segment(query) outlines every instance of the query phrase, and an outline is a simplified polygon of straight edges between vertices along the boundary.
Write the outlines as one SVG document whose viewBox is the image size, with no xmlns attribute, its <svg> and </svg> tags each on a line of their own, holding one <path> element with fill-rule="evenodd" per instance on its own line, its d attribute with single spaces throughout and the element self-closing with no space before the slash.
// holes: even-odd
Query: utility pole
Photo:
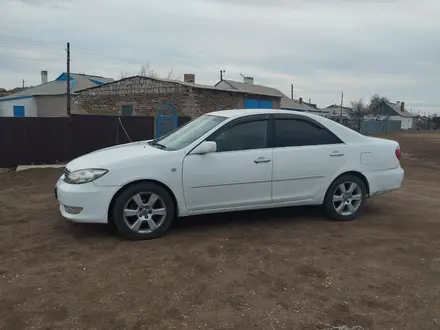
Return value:
<svg viewBox="0 0 440 330">
<path fill-rule="evenodd" d="M 291 98 L 293 101 L 294 97 L 294 86 L 295 85 L 291 84 Z"/>
<path fill-rule="evenodd" d="M 340 113 L 341 118 L 342 116 L 343 102 L 344 94 L 342 90 L 341 94 L 341 98 Z"/>
<path fill-rule="evenodd" d="M 22 82 L 22 86 L 24 89 L 25 85 L 25 80 L 23 78 Z"/>
<path fill-rule="evenodd" d="M 223 75 L 225 72 L 225 70 L 220 70 L 220 81 L 223 81 Z"/>
<path fill-rule="evenodd" d="M 67 46 L 67 80 L 66 78 L 67 84 L 67 115 L 70 116 L 71 114 L 71 99 L 70 80 L 70 44 L 68 41 Z"/>
</svg>

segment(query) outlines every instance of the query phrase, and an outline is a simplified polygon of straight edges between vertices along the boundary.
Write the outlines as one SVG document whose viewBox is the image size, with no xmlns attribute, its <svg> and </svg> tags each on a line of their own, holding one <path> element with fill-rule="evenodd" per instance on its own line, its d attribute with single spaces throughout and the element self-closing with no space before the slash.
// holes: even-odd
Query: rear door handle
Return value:
<svg viewBox="0 0 440 330">
<path fill-rule="evenodd" d="M 344 153 L 342 153 L 338 151 L 335 151 L 331 153 L 330 152 L 329 156 L 334 157 L 339 157 L 344 156 Z"/>
<path fill-rule="evenodd" d="M 255 160 L 254 161 L 255 164 L 266 163 L 270 162 L 272 160 L 262 157 L 260 157 Z"/>
</svg>

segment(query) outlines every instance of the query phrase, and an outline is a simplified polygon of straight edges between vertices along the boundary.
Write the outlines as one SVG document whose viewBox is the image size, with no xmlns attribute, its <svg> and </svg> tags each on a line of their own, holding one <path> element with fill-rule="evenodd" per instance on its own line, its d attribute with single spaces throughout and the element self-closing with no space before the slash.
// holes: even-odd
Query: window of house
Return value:
<svg viewBox="0 0 440 330">
<path fill-rule="evenodd" d="M 213 141 L 217 143 L 217 152 L 235 151 L 242 150 L 262 149 L 267 147 L 267 130 L 268 120 L 260 120 L 258 121 L 252 121 L 238 124 L 222 132 L 218 135 L 216 134 L 208 139 L 209 141 Z"/>
<path fill-rule="evenodd" d="M 131 105 L 122 105 L 121 108 L 121 116 L 133 116 L 133 106 Z"/>
<path fill-rule="evenodd" d="M 302 146 L 319 145 L 338 144 L 343 142 L 328 130 L 307 121 L 294 119 L 275 119 L 275 147 L 283 147 Z"/>
</svg>

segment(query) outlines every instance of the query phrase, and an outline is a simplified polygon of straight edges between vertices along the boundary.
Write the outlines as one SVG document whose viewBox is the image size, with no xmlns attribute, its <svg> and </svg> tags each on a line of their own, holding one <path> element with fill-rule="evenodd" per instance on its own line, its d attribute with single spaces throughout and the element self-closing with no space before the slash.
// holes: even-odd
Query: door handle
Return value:
<svg viewBox="0 0 440 330">
<path fill-rule="evenodd" d="M 254 161 L 255 164 L 266 163 L 270 162 L 272 160 L 262 157 L 260 157 L 255 160 Z"/>
<path fill-rule="evenodd" d="M 338 151 L 335 151 L 331 153 L 330 152 L 329 156 L 334 157 L 339 157 L 344 156 L 344 153 L 342 153 Z"/>
</svg>

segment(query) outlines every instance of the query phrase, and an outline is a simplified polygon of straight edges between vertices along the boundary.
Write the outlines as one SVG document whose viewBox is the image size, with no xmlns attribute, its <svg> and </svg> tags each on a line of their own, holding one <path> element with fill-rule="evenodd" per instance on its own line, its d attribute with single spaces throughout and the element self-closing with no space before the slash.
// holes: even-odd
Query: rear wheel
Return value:
<svg viewBox="0 0 440 330">
<path fill-rule="evenodd" d="M 348 221 L 356 219 L 364 205 L 367 197 L 366 187 L 365 186 L 361 179 L 353 175 L 343 175 L 335 180 L 330 186 L 326 194 L 324 202 L 324 206 L 326 214 L 330 219 L 340 221 Z"/>
<path fill-rule="evenodd" d="M 154 183 L 145 182 L 130 186 L 117 196 L 114 205 L 112 214 L 115 225 L 117 229 L 125 238 L 135 240 L 142 240 L 158 238 L 164 235 L 170 226 L 175 216 L 175 206 L 172 198 L 166 189 Z"/>
</svg>

